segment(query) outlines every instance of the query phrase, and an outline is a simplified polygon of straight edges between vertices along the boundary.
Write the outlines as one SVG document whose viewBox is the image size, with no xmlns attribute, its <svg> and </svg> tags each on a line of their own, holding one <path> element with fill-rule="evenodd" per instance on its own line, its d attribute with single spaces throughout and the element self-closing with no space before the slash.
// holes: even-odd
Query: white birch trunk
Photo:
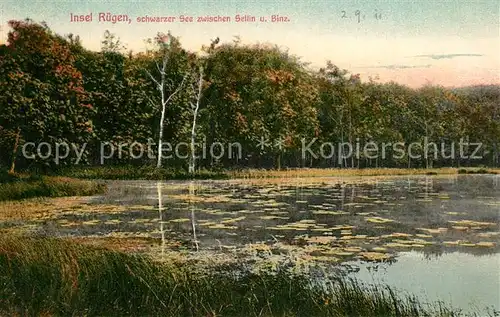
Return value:
<svg viewBox="0 0 500 317">
<path fill-rule="evenodd" d="M 190 145 L 191 151 L 191 158 L 189 164 L 189 173 L 193 174 L 195 172 L 196 164 L 195 144 L 196 132 L 196 128 L 197 118 L 201 97 L 202 93 L 203 81 L 203 68 L 204 67 L 200 66 L 199 77 L 197 91 L 196 102 L 195 104 L 191 103 L 191 107 L 193 111 L 193 120 L 191 132 L 191 141 Z"/>
<path fill-rule="evenodd" d="M 160 92 L 161 96 L 161 106 L 160 129 L 158 139 L 158 149 L 157 164 L 157 168 L 160 168 L 162 163 L 162 154 L 163 132 L 166 108 L 172 99 L 181 89 L 187 76 L 187 74 L 184 76 L 182 81 L 176 89 L 167 97 L 165 91 L 167 87 L 166 78 L 166 72 L 168 61 L 168 55 L 166 52 L 162 64 L 161 69 L 157 63 L 156 66 L 161 76 L 159 82 L 149 71 L 145 70 L 149 76 L 157 86 L 157 88 Z"/>
<path fill-rule="evenodd" d="M 162 77 L 161 90 L 161 102 L 162 108 L 160 120 L 160 126 L 158 144 L 157 169 L 161 167 L 162 160 L 161 162 L 162 156 L 162 146 L 163 136 L 164 120 L 166 109 L 165 97 L 165 93 L 163 88 L 164 84 L 163 78 Z"/>
</svg>

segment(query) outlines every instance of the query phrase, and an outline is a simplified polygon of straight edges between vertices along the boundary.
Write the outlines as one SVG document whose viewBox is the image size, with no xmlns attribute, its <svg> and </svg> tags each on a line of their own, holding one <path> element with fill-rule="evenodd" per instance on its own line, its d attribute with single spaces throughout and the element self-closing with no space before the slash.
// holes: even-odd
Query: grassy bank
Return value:
<svg viewBox="0 0 500 317">
<path fill-rule="evenodd" d="M 74 196 L 86 196 L 101 193 L 105 191 L 105 185 L 94 181 L 88 181 L 65 177 L 47 176 L 36 176 L 28 174 L 20 174 L 14 175 L 3 173 L 0 177 L 0 201 L 15 200 L 38 197 L 51 197 Z"/>
<path fill-rule="evenodd" d="M 186 171 L 181 169 L 161 168 L 157 168 L 153 166 L 94 166 L 92 167 L 76 167 L 64 168 L 57 171 L 53 174 L 60 176 L 64 176 L 85 179 L 96 179 L 119 180 L 176 180 L 193 179 L 226 179 L 230 177 L 224 172 L 201 170 L 197 171 L 193 176 Z"/>
<path fill-rule="evenodd" d="M 169 180 L 198 179 L 223 179 L 246 178 L 286 178 L 309 177 L 338 177 L 361 176 L 385 176 L 408 175 L 445 175 L 468 174 L 496 174 L 500 173 L 500 169 L 484 168 L 445 168 L 423 169 L 388 168 L 346 169 L 308 169 L 310 168 L 279 170 L 255 169 L 233 170 L 217 171 L 201 170 L 193 175 L 184 170 L 177 170 L 165 168 L 158 169 L 152 166 L 145 166 L 141 167 L 133 166 L 97 166 L 95 167 L 75 167 L 62 169 L 57 172 L 57 175 L 86 179 L 137 180 Z"/>
<path fill-rule="evenodd" d="M 278 170 L 258 170 L 254 169 L 230 172 L 227 174 L 232 178 L 284 178 L 307 177 L 338 177 L 361 176 L 387 176 L 410 175 L 444 175 L 467 174 L 495 174 L 500 173 L 500 169 L 469 168 L 465 169 L 451 168 L 414 169 L 398 168 L 388 168 L 344 169 L 311 169 L 306 168 L 302 169 L 293 169 L 277 171 Z"/>
<path fill-rule="evenodd" d="M 325 281 L 327 286 L 321 289 L 310 285 L 310 281 L 305 277 L 291 275 L 285 271 L 275 274 L 242 274 L 203 272 L 193 267 L 154 262 L 148 258 L 52 238 L 31 238 L 11 236 L 0 236 L 0 315 L 95 315 L 118 316 L 132 315 L 139 316 L 351 316 L 461 316 L 460 313 L 439 305 L 425 306 L 409 296 L 399 295 L 389 288 L 366 288 L 353 281 L 337 280 Z"/>
<path fill-rule="evenodd" d="M 275 170 L 253 169 L 234 171 L 214 171 L 202 170 L 193 175 L 183 170 L 177 170 L 160 168 L 160 169 L 150 166 L 139 167 L 127 166 L 117 167 L 99 166 L 97 167 L 76 167 L 62 169 L 49 175 L 40 176 L 35 173 L 16 174 L 12 175 L 4 172 L 0 173 L 0 201 L 15 200 L 38 197 L 86 196 L 98 194 L 105 191 L 105 184 L 89 180 L 173 180 L 198 179 L 249 179 L 327 177 L 374 176 L 419 175 L 490 174 L 500 174 L 500 169 L 464 169 L 450 168 L 428 169 L 393 169 L 389 168 L 379 169 L 303 169 Z"/>
</svg>

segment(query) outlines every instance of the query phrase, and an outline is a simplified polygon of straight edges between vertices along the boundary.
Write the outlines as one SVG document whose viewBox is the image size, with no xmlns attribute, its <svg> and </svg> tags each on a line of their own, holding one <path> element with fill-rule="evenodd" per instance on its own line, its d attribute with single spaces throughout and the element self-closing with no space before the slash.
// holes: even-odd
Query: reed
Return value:
<svg viewBox="0 0 500 317">
<path fill-rule="evenodd" d="M 167 316 L 466 316 L 461 313 L 438 303 L 429 305 L 420 303 L 412 296 L 397 293 L 389 287 L 361 285 L 354 279 L 334 278 L 324 281 L 322 287 L 313 285 L 307 276 L 293 274 L 283 270 L 276 273 L 246 273 L 224 270 L 207 270 L 188 265 L 180 266 L 157 262 L 143 255 L 130 254 L 55 238 L 39 238 L 2 235 L 0 241 L 0 315 L 18 315 L 37 316 L 44 315 Z"/>
</svg>

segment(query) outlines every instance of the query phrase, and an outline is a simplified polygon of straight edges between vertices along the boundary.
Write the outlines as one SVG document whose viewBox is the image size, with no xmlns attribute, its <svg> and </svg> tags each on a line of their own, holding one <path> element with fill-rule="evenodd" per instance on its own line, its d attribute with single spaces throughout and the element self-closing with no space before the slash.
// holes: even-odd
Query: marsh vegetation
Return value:
<svg viewBox="0 0 500 317">
<path fill-rule="evenodd" d="M 353 280 L 329 279 L 322 288 L 312 284 L 307 277 L 282 270 L 275 273 L 209 272 L 200 270 L 194 266 L 180 266 L 173 263 L 159 263 L 145 257 L 89 246 L 54 238 L 28 238 L 0 236 L 0 313 L 10 315 L 106 315 L 135 316 L 140 315 L 185 316 L 305 316 L 466 316 L 458 310 L 452 310 L 439 303 L 428 305 L 422 304 L 409 295 L 398 294 L 389 287 L 366 287 Z"/>
</svg>

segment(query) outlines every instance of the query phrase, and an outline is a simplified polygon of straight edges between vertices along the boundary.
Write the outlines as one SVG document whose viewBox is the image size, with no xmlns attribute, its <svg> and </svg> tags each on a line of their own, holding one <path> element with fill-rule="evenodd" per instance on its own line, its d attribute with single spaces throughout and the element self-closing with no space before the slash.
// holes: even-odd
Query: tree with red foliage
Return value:
<svg viewBox="0 0 500 317">
<path fill-rule="evenodd" d="M 24 21 L 9 21 L 10 30 L 7 44 L 1 46 L 0 55 L 0 125 L 4 130 L 16 131 L 16 140 L 13 145 L 12 152 L 11 173 L 14 169 L 19 145 L 23 142 L 48 142 L 52 144 L 56 142 L 79 143 L 86 142 L 91 135 L 92 131 L 91 115 L 93 108 L 87 99 L 87 95 L 82 85 L 82 74 L 73 66 L 74 58 L 67 42 L 59 36 L 53 34 L 47 26 L 38 24 L 28 19 Z"/>
</svg>

